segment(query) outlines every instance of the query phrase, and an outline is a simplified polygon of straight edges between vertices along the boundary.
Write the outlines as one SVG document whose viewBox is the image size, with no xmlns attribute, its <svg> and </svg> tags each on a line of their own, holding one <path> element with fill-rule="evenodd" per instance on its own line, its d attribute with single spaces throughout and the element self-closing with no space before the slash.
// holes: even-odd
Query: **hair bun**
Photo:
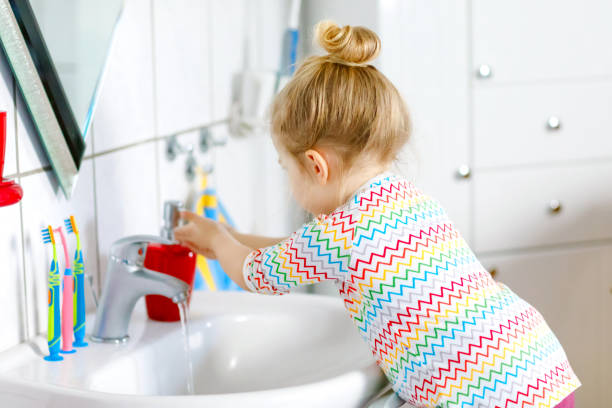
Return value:
<svg viewBox="0 0 612 408">
<path fill-rule="evenodd" d="M 321 21 L 315 27 L 315 38 L 322 48 L 325 49 L 336 62 L 345 63 L 348 65 L 365 65 L 376 58 L 380 52 L 381 44 L 380 40 L 376 33 L 367 28 L 359 26 L 352 27 L 348 25 L 340 28 L 335 22 L 329 21 Z"/>
</svg>

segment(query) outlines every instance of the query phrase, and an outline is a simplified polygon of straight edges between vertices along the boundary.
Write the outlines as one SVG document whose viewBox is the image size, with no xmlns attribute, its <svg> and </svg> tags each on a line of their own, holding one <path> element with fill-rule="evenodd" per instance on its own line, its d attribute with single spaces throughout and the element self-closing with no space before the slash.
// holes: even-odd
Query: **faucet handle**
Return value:
<svg viewBox="0 0 612 408">
<path fill-rule="evenodd" d="M 147 247 L 150 243 L 156 243 L 168 245 L 172 245 L 176 242 L 158 236 L 150 235 L 136 235 L 123 238 L 117 241 L 111 246 L 110 253 L 110 259 L 120 263 L 142 267 L 145 259 Z"/>
</svg>

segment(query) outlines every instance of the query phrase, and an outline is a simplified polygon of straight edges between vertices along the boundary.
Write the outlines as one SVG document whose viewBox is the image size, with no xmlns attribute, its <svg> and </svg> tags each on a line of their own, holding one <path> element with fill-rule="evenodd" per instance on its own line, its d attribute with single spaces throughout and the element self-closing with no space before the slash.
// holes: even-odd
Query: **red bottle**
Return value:
<svg viewBox="0 0 612 408">
<path fill-rule="evenodd" d="M 182 280 L 190 286 L 188 301 L 189 304 L 195 277 L 196 255 L 187 248 L 180 245 L 173 245 L 153 244 L 148 245 L 144 262 L 144 267 L 148 269 L 170 275 Z M 170 299 L 160 295 L 146 295 L 145 299 L 148 317 L 158 321 L 180 321 L 179 307 Z"/>
</svg>

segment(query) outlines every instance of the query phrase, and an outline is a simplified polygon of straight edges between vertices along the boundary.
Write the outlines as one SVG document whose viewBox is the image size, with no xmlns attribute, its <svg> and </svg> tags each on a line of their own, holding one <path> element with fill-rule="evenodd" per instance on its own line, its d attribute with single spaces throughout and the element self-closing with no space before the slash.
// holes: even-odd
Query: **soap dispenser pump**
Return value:
<svg viewBox="0 0 612 408">
<path fill-rule="evenodd" d="M 167 274 L 182 280 L 189 285 L 188 303 L 190 300 L 195 277 L 196 259 L 196 254 L 187 248 L 178 244 L 169 245 L 154 243 L 150 243 L 147 247 L 144 263 L 145 268 Z M 158 321 L 180 321 L 180 314 L 178 306 L 170 299 L 160 295 L 146 295 L 145 299 L 148 317 Z M 174 241 L 174 229 L 178 226 L 180 219 L 180 211 L 183 207 L 180 201 L 168 201 L 164 202 L 161 236 L 167 240 Z"/>
</svg>

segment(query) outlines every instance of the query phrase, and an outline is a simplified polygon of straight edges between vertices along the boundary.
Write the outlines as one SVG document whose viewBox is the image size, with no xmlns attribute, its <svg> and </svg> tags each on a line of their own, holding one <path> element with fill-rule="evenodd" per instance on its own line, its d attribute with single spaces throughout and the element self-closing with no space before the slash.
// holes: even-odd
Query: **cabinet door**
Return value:
<svg viewBox="0 0 612 408">
<path fill-rule="evenodd" d="M 440 201 L 464 236 L 469 238 L 469 179 L 457 177 L 457 170 L 469 164 L 468 122 L 469 114 L 469 85 L 466 73 L 469 69 L 468 54 L 468 25 L 466 0 L 449 1 L 441 0 L 391 0 L 379 2 L 380 18 L 380 35 L 383 46 L 379 60 L 381 71 L 392 81 L 404 98 L 411 114 L 413 131 L 409 145 L 399 158 L 400 171 L 415 181 L 417 185 Z"/>
<path fill-rule="evenodd" d="M 482 63 L 491 66 L 492 74 L 486 81 L 497 82 L 513 82 L 570 78 L 601 77 L 612 75 L 612 48 L 609 44 L 612 37 L 612 3 L 608 0 L 591 0 L 580 2 L 549 0 L 532 1 L 528 0 L 501 1 L 496 0 L 473 0 L 472 5 L 472 25 L 473 65 L 475 72 Z"/>
<path fill-rule="evenodd" d="M 495 279 L 506 284 L 517 294 L 535 307 L 543 316 L 563 346 L 571 364 L 582 384 L 576 395 L 578 407 L 593 407 L 608 406 L 609 400 L 608 384 L 603 375 L 612 365 L 609 349 L 609 337 L 604 336 L 610 327 L 609 310 L 604 308 L 605 302 L 610 306 L 609 278 L 606 282 L 606 274 L 611 266 L 605 263 L 612 260 L 612 256 L 608 256 L 610 248 L 595 247 L 588 249 L 560 250 L 531 254 L 507 256 L 481 257 L 480 261 L 489 271 L 495 270 Z"/>
</svg>

